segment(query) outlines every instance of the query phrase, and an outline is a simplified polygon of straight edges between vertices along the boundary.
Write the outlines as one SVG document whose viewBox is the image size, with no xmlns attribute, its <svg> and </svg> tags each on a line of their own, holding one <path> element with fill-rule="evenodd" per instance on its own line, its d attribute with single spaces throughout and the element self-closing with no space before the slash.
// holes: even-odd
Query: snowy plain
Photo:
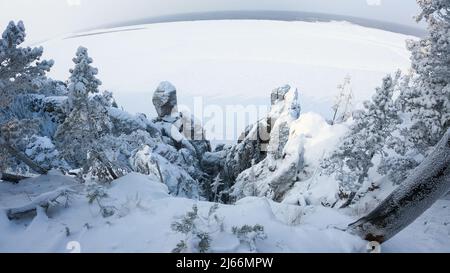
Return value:
<svg viewBox="0 0 450 273">
<path fill-rule="evenodd" d="M 257 20 L 216 20 L 151 24 L 99 30 L 63 36 L 43 43 L 44 57 L 55 59 L 55 65 L 49 75 L 56 79 L 67 79 L 72 62 L 70 57 L 80 45 L 87 47 L 94 60 L 94 65 L 99 68 L 99 77 L 103 83 L 102 87 L 113 92 L 119 105 L 127 111 L 144 113 L 151 117 L 156 115 L 151 100 L 153 92 L 161 81 L 167 80 L 176 86 L 179 104 L 184 105 L 198 118 L 206 122 L 209 117 L 203 117 L 207 107 L 219 107 L 224 113 L 227 106 L 256 106 L 260 110 L 257 117 L 250 118 L 246 124 L 251 124 L 266 114 L 271 90 L 285 84 L 298 88 L 303 111 L 313 111 L 327 118 L 331 116 L 330 108 L 337 91 L 337 85 L 342 83 L 346 75 L 351 75 L 356 107 L 362 100 L 368 99 L 387 73 L 393 73 L 398 69 L 407 69 L 409 65 L 409 54 L 405 46 L 405 40 L 414 37 L 382 30 L 364 27 L 345 22 L 292 22 Z M 235 140 L 246 126 L 238 123 L 231 137 L 221 131 L 215 132 L 207 131 L 208 139 L 217 140 Z M 230 121 L 224 119 L 223 123 L 229 128 Z"/>
</svg>

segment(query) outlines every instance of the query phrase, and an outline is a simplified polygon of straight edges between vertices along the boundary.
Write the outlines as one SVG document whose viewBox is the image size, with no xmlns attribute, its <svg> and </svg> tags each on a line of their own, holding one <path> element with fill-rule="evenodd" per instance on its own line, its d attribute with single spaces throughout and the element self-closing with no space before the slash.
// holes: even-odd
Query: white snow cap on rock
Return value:
<svg viewBox="0 0 450 273">
<path fill-rule="evenodd" d="M 176 89 L 174 85 L 167 81 L 162 81 L 159 85 L 157 89 L 158 90 L 166 92 L 171 92 L 176 91 Z"/>
</svg>

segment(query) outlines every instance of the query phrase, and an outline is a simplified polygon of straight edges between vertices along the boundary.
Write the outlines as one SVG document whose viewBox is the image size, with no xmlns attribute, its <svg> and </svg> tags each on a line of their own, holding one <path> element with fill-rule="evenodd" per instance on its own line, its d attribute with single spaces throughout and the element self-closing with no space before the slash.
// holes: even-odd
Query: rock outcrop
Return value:
<svg viewBox="0 0 450 273">
<path fill-rule="evenodd" d="M 159 118 L 163 118 L 177 112 L 177 97 L 176 88 L 170 83 L 166 81 L 161 82 L 154 93 L 152 100 L 156 110 Z"/>
<path fill-rule="evenodd" d="M 170 82 L 162 82 L 155 91 L 153 97 L 153 103 L 159 116 L 153 121 L 156 126 L 160 128 L 163 141 L 174 147 L 178 152 L 182 160 L 183 164 L 187 166 L 186 171 L 189 176 L 199 183 L 200 190 L 204 196 L 209 196 L 210 183 L 213 178 L 202 169 L 201 161 L 205 153 L 211 152 L 210 142 L 206 138 L 205 132 L 200 122 L 187 112 L 178 112 L 177 107 L 177 96 L 176 89 Z M 190 181 L 183 173 L 179 180 Z M 184 183 L 186 187 L 193 183 Z"/>
<path fill-rule="evenodd" d="M 244 170 L 236 177 L 236 181 L 232 188 L 231 195 L 233 199 L 239 199 L 246 196 L 265 196 L 275 200 L 280 200 L 286 191 L 290 188 L 297 178 L 297 173 L 303 168 L 303 147 L 301 139 L 293 136 L 290 134 L 291 123 L 299 118 L 300 114 L 300 106 L 298 100 L 298 94 L 297 90 L 292 90 L 290 86 L 286 85 L 272 91 L 271 98 L 271 110 L 268 116 L 268 120 L 270 125 L 270 135 L 267 147 L 266 157 L 260 163 L 256 162 L 248 168 Z"/>
<path fill-rule="evenodd" d="M 202 162 L 209 174 L 220 181 L 220 187 L 218 191 L 222 194 L 218 199 L 223 202 L 228 203 L 246 196 L 267 196 L 277 200 L 295 181 L 297 173 L 302 167 L 303 149 L 300 143 L 297 149 L 285 148 L 290 141 L 290 123 L 299 118 L 300 112 L 297 91 L 287 85 L 271 91 L 271 110 L 267 117 L 246 128 L 236 145 L 226 147 L 212 153 L 208 153 L 204 155 Z"/>
</svg>

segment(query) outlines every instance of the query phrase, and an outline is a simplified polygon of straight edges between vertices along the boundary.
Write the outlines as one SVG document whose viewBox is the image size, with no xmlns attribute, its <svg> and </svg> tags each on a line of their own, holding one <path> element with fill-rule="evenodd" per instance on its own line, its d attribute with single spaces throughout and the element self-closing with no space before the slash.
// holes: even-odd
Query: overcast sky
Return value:
<svg viewBox="0 0 450 273">
<path fill-rule="evenodd" d="M 2 30 L 9 20 L 23 20 L 27 28 L 28 38 L 32 41 L 40 41 L 59 35 L 71 32 L 93 28 L 104 25 L 159 16 L 196 12 L 243 10 L 252 10 L 297 11 L 344 15 L 397 23 L 410 26 L 416 25 L 412 18 L 417 12 L 417 5 L 415 0 L 0 0 L 0 25 Z"/>
</svg>

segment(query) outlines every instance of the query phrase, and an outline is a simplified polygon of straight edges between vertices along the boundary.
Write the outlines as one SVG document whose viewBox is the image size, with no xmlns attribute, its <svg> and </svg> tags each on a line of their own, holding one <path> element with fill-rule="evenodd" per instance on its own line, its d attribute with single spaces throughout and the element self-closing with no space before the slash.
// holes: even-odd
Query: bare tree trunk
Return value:
<svg viewBox="0 0 450 273">
<path fill-rule="evenodd" d="M 159 164 L 157 160 L 155 160 L 156 165 L 157 169 L 160 179 L 161 183 L 164 184 L 165 184 L 164 181 L 161 171 Z"/>
<path fill-rule="evenodd" d="M 406 180 L 385 199 L 382 203 L 366 216 L 355 222 L 349 225 L 348 231 L 357 234 L 366 240 L 375 241 L 382 243 L 388 240 L 410 224 L 429 208 L 430 208 L 435 201 L 447 193 L 450 189 L 450 128 L 436 146 L 434 150 L 412 173 Z"/>
<path fill-rule="evenodd" d="M 102 154 L 96 151 L 92 150 L 91 149 L 91 154 L 97 158 L 106 168 L 108 172 L 114 180 L 120 178 L 120 175 L 115 172 L 112 166 L 112 163 Z"/>
<path fill-rule="evenodd" d="M 20 151 L 18 150 L 12 145 L 8 143 L 0 136 L 0 146 L 4 147 L 7 152 L 30 167 L 33 170 L 40 174 L 47 174 L 48 170 L 40 166 L 33 161 L 26 155 Z"/>
</svg>

